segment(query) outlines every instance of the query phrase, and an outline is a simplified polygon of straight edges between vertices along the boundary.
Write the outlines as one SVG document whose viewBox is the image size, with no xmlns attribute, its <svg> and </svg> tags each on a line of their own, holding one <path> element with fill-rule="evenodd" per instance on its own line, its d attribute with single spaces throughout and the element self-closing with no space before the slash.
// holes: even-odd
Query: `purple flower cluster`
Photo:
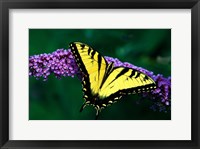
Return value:
<svg viewBox="0 0 200 149">
<path fill-rule="evenodd" d="M 54 52 L 49 54 L 43 53 L 45 54 L 43 54 L 31 56 L 29 58 L 29 76 L 33 76 L 37 78 L 38 79 L 41 77 L 45 78 L 44 79 L 45 82 L 50 74 L 54 74 L 57 78 L 61 78 L 61 76 L 69 76 L 74 77 L 78 72 L 78 68 L 72 55 L 70 50 L 59 49 Z"/>
<path fill-rule="evenodd" d="M 29 58 L 29 76 L 32 76 L 36 78 L 36 79 L 43 78 L 44 81 L 46 81 L 49 75 L 53 74 L 58 78 L 69 76 L 74 77 L 76 74 L 80 79 L 80 73 L 73 57 L 70 49 L 66 50 L 62 49 L 59 49 L 54 52 L 49 54 L 43 54 L 31 56 Z M 166 78 L 159 74 L 154 76 L 153 72 L 147 70 L 143 68 L 135 66 L 127 62 L 122 62 L 115 58 L 104 56 L 108 63 L 109 63 L 113 62 L 115 66 L 122 66 L 132 68 L 144 73 L 145 74 L 151 77 L 155 81 L 157 85 L 156 89 L 148 93 L 143 93 L 142 95 L 143 97 L 147 97 L 151 100 L 155 103 L 151 106 L 151 109 L 156 110 L 163 111 L 167 111 L 167 108 L 170 108 L 171 102 L 171 77 L 167 78 Z"/>
<path fill-rule="evenodd" d="M 150 107 L 152 110 L 157 111 L 157 110 L 167 112 L 169 109 L 170 111 L 171 103 L 171 77 L 166 78 L 159 74 L 157 75 L 152 77 L 157 84 L 157 88 L 150 93 L 144 94 L 143 95 L 143 96 L 150 97 L 154 104 Z"/>
</svg>

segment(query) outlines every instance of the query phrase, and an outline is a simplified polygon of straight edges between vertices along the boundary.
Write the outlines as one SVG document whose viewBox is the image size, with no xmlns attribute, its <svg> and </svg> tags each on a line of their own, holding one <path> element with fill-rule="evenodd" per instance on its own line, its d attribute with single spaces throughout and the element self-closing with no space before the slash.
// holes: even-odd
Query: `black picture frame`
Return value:
<svg viewBox="0 0 200 149">
<path fill-rule="evenodd" d="M 200 82 L 198 74 L 200 74 L 200 60 L 197 58 L 200 57 L 200 12 L 200 4 L 199 0 L 94 0 L 96 1 L 88 0 L 0 0 L 0 47 L 0 79 L 1 83 L 0 88 L 0 147 L 3 149 L 7 149 L 11 148 L 13 149 L 26 148 L 24 149 L 33 148 L 100 148 L 140 148 L 144 149 L 148 148 L 175 149 L 179 148 L 196 149 L 200 149 L 200 131 L 199 127 L 200 121 L 200 108 L 199 95 L 198 93 Z M 192 123 L 192 137 L 191 141 L 168 140 L 166 141 L 162 140 L 144 141 L 143 140 L 137 141 L 112 141 L 106 140 L 90 141 L 92 140 L 84 141 L 45 141 L 39 140 L 35 141 L 31 140 L 27 141 L 21 140 L 9 140 L 9 9 L 38 9 L 40 8 L 48 9 L 51 8 L 56 9 L 65 8 L 69 9 L 78 8 L 91 8 L 96 9 L 107 8 L 116 9 L 114 8 L 147 9 L 191 9 L 192 19 L 192 42 L 192 79 L 191 77 L 192 87 L 191 89 L 192 93 Z"/>
</svg>

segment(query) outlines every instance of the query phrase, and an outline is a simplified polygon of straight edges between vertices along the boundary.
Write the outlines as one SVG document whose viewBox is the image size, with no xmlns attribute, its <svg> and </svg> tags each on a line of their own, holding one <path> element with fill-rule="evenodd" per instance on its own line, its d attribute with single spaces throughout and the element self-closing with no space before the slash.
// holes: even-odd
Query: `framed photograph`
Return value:
<svg viewBox="0 0 200 149">
<path fill-rule="evenodd" d="M 85 0 L 76 2 L 47 0 L 38 1 L 26 0 L 13 0 L 7 1 L 1 0 L 1 8 L 1 54 L 1 72 L 0 137 L 0 144 L 2 149 L 13 148 L 103 148 L 178 148 L 199 149 L 199 103 L 198 99 L 199 43 L 199 10 L 200 4 L 198 0 L 191 1 L 187 0 L 174 1 L 122 1 L 98 1 L 94 2 Z"/>
</svg>

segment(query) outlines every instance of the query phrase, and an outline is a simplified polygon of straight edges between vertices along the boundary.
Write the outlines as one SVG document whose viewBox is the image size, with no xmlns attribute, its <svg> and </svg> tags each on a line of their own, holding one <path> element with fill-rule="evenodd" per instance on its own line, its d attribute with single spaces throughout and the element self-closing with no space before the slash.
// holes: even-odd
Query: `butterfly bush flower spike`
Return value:
<svg viewBox="0 0 200 149">
<path fill-rule="evenodd" d="M 73 77 L 76 75 L 80 78 L 81 78 L 81 74 L 79 71 L 78 66 L 77 66 L 74 58 L 73 57 L 70 49 L 66 50 L 67 49 L 58 49 L 52 53 L 46 54 L 47 53 L 36 55 L 30 56 L 29 59 L 29 76 L 34 77 L 37 79 L 41 78 L 45 81 L 47 80 L 50 74 L 53 74 L 56 78 L 60 79 L 62 77 L 66 77 L 68 76 Z M 120 61 L 116 58 L 105 56 L 106 61 L 109 63 L 113 62 L 115 67 L 116 66 L 120 66 L 132 68 L 144 73 L 150 77 L 155 81 L 157 85 L 156 89 L 150 92 L 141 94 L 143 97 L 147 97 L 151 100 L 152 100 L 154 104 L 151 107 L 152 110 L 167 111 L 167 108 L 169 108 L 171 103 L 171 77 L 166 78 L 164 77 L 160 74 L 156 75 L 152 72 L 140 67 L 138 67 L 127 62 L 122 62 Z"/>
<path fill-rule="evenodd" d="M 49 54 L 42 54 L 31 56 L 29 58 L 29 76 L 32 76 L 38 79 L 42 77 L 44 80 L 45 82 L 50 74 L 54 74 L 56 78 L 61 78 L 63 75 L 64 77 L 69 76 L 74 77 L 78 72 L 78 68 L 72 55 L 70 50 L 59 49 L 54 52 Z"/>
</svg>

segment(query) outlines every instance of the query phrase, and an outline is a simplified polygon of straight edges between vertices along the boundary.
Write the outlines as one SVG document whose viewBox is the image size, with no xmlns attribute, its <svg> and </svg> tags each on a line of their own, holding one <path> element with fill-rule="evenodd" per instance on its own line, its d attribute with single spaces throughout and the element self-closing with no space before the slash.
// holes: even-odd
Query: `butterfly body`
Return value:
<svg viewBox="0 0 200 149">
<path fill-rule="evenodd" d="M 96 112 L 97 117 L 100 110 L 118 101 L 123 95 L 147 92 L 157 87 L 156 86 L 155 82 L 148 76 L 143 73 L 131 68 L 125 67 L 114 67 L 114 63 L 109 64 L 103 56 L 98 52 L 89 46 L 83 43 L 78 42 L 74 42 L 69 44 L 73 55 L 75 59 L 80 71 L 82 74 L 82 89 L 84 94 L 83 97 L 85 101 L 81 109 L 81 112 L 86 105 L 92 105 L 96 108 L 97 114 Z"/>
</svg>

